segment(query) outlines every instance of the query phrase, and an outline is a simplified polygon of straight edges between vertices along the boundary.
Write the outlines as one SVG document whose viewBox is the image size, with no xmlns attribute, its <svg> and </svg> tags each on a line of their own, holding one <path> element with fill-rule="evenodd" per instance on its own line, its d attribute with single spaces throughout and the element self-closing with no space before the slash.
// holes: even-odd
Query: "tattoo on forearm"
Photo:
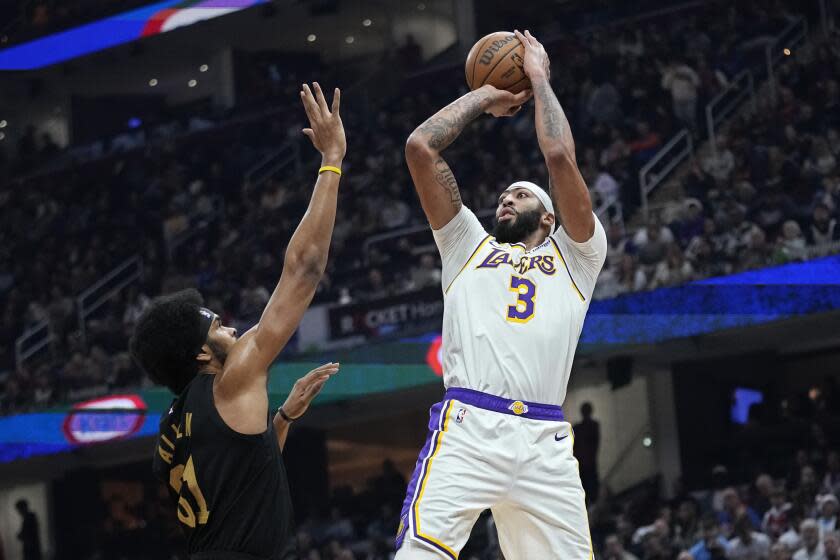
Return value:
<svg viewBox="0 0 840 560">
<path fill-rule="evenodd" d="M 439 151 L 451 144 L 467 125 L 481 115 L 484 110 L 484 103 L 490 96 L 483 92 L 473 92 L 455 101 L 425 121 L 416 131 L 427 137 L 428 146 Z"/>
<path fill-rule="evenodd" d="M 462 207 L 462 201 L 456 180 L 449 166 L 443 158 L 439 158 L 434 162 L 435 176 L 435 180 L 449 195 L 451 204 L 458 210 Z"/>
<path fill-rule="evenodd" d="M 560 104 L 551 89 L 550 85 L 547 80 L 538 85 L 535 92 L 542 104 L 542 121 L 547 138 L 559 138 L 563 141 L 566 141 L 565 135 L 568 128 L 568 122 Z"/>
</svg>

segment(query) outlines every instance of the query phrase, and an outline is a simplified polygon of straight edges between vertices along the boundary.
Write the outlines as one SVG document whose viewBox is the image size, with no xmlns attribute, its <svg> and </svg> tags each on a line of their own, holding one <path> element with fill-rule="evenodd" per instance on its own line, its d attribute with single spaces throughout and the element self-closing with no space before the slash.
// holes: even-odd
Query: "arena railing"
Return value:
<svg viewBox="0 0 840 560">
<path fill-rule="evenodd" d="M 694 151 L 694 141 L 692 135 L 688 129 L 684 128 L 679 132 L 644 165 L 639 172 L 639 181 L 643 216 L 647 220 L 649 213 L 649 198 L 651 193 L 668 178 L 671 173 L 688 157 L 693 157 Z"/>
<path fill-rule="evenodd" d="M 31 358 L 35 356 L 45 349 L 49 348 L 54 339 L 54 337 L 51 326 L 48 320 L 43 320 L 33 326 L 28 328 L 16 339 L 15 348 L 16 367 L 18 371 L 21 371 L 26 362 Z"/>
<path fill-rule="evenodd" d="M 603 224 L 616 223 L 620 224 L 622 231 L 624 230 L 624 224 L 623 207 L 620 196 L 614 196 L 603 201 L 594 211 Z M 611 208 L 614 212 L 613 217 L 610 217 L 610 212 Z"/>
<path fill-rule="evenodd" d="M 142 259 L 139 255 L 135 255 L 116 267 L 76 297 L 76 304 L 81 340 L 83 345 L 87 346 L 87 320 L 92 314 L 117 295 L 125 288 L 142 277 L 144 271 Z"/>
<path fill-rule="evenodd" d="M 718 147 L 717 143 L 718 137 L 718 125 L 732 114 L 749 98 L 751 105 L 750 109 L 754 113 L 758 110 L 752 71 L 745 70 L 736 76 L 729 85 L 708 103 L 705 109 L 707 131 L 713 155 L 717 157 Z"/>
<path fill-rule="evenodd" d="M 639 177 L 643 216 L 647 219 L 649 215 L 648 199 L 653 190 L 659 185 L 688 157 L 694 154 L 694 141 L 691 134 L 687 129 L 683 129 L 670 141 L 640 170 Z M 754 111 L 756 109 L 754 77 L 750 71 L 744 71 L 737 75 L 729 86 L 711 101 L 706 108 L 707 129 L 713 153 L 717 151 L 717 131 L 726 118 L 732 115 L 748 96 L 752 97 Z M 786 56 L 784 49 L 791 49 L 802 44 L 808 37 L 808 23 L 804 17 L 798 17 L 787 26 L 766 45 L 766 70 L 771 90 L 771 96 L 775 96 L 774 67 L 782 57 Z"/>
<path fill-rule="evenodd" d="M 419 252 L 426 252 L 424 245 L 434 246 L 434 242 L 431 228 L 428 224 L 402 227 L 393 230 L 370 236 L 362 243 L 362 248 L 364 255 L 368 252 L 372 246 L 404 237 L 420 238 L 420 242 L 411 244 Z M 475 215 L 483 222 L 487 219 L 495 215 L 495 210 L 491 209 L 475 210 Z"/>
<path fill-rule="evenodd" d="M 294 141 L 289 141 L 280 147 L 266 155 L 263 159 L 258 162 L 244 174 L 244 180 L 254 186 L 258 187 L 262 185 L 281 171 L 292 165 L 295 178 L 300 178 L 302 165 L 301 160 L 299 144 Z"/>
<path fill-rule="evenodd" d="M 650 424 L 646 422 L 643 426 L 636 431 L 632 437 L 628 439 L 626 445 L 618 453 L 613 460 L 612 465 L 607 466 L 606 472 L 601 479 L 603 484 L 609 485 L 615 475 L 626 468 L 626 463 L 643 445 L 644 438 L 649 436 L 652 431 Z"/>
</svg>

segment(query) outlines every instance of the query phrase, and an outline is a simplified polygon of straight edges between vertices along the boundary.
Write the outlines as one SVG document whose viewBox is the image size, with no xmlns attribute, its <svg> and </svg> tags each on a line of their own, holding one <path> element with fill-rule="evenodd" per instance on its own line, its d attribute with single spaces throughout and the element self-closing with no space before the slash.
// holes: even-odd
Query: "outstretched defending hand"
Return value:
<svg viewBox="0 0 840 560">
<path fill-rule="evenodd" d="M 286 415 L 293 419 L 296 419 L 304 414 L 312 401 L 319 393 L 328 379 L 339 371 L 339 364 L 330 362 L 322 365 L 306 374 L 306 375 L 296 381 L 288 397 L 282 407 Z"/>
<path fill-rule="evenodd" d="M 341 160 L 346 152 L 346 140 L 342 121 L 339 113 L 341 96 L 339 88 L 335 89 L 331 109 L 328 105 L 319 84 L 315 81 L 311 90 L 308 84 L 303 84 L 300 94 L 311 128 L 304 128 L 303 132 L 312 142 L 315 148 L 321 153 L 323 158 L 330 161 Z"/>
<path fill-rule="evenodd" d="M 491 103 L 484 111 L 496 117 L 507 117 L 512 116 L 518 112 L 526 101 L 532 97 L 532 90 L 528 89 L 518 93 L 514 94 L 506 90 L 501 90 L 487 83 L 481 88 L 489 94 Z"/>
<path fill-rule="evenodd" d="M 524 35 L 515 29 L 514 34 L 520 41 L 525 48 L 523 70 L 530 80 L 541 77 L 550 78 L 550 61 L 544 46 L 526 30 Z"/>
</svg>

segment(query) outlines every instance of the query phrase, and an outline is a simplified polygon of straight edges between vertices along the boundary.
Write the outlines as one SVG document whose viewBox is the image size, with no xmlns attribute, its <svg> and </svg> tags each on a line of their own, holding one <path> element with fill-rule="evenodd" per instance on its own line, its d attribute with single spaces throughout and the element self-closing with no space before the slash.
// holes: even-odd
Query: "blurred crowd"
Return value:
<svg viewBox="0 0 840 560">
<path fill-rule="evenodd" d="M 125 353 L 126 340 L 138 316 L 154 295 L 189 286 L 197 287 L 224 321 L 243 331 L 256 321 L 281 271 L 285 246 L 308 202 L 317 158 L 301 133 L 304 113 L 289 101 L 293 82 L 279 81 L 277 65 L 261 61 L 266 74 L 250 79 L 264 107 L 283 107 L 257 120 L 238 119 L 226 124 L 194 116 L 174 124 L 180 136 L 165 128 L 139 141 L 127 132 L 122 146 L 106 157 L 12 183 L 0 192 L 0 268 L 0 412 L 9 413 L 143 382 Z M 575 132 L 579 163 L 596 205 L 613 204 L 602 216 L 610 242 L 609 256 L 594 295 L 603 298 L 814 256 L 840 237 L 837 221 L 840 198 L 837 77 L 840 73 L 840 41 L 833 35 L 787 57 L 777 71 L 777 99 L 760 96 L 758 112 L 738 116 L 713 155 L 698 159 L 681 181 L 686 196 L 661 206 L 637 232 L 626 231 L 616 209 L 629 219 L 639 204 L 638 171 L 674 132 L 685 126 L 699 134 L 699 111 L 736 73 L 750 65 L 756 44 L 780 31 L 793 17 L 779 7 L 747 2 L 729 5 L 712 2 L 674 18 L 667 16 L 560 38 L 547 44 L 554 61 L 552 80 Z M 449 68 L 408 77 L 394 96 L 376 106 L 346 93 L 342 109 L 349 144 L 329 265 L 314 302 L 344 304 L 374 300 L 440 284 L 439 260 L 404 164 L 403 143 L 415 126 L 465 90 L 460 73 Z M 509 119 L 482 118 L 446 151 L 467 205 L 491 217 L 497 196 L 512 181 L 526 178 L 548 185 L 530 111 Z M 143 277 L 115 295 L 79 325 L 77 296 L 116 266 L 135 255 L 143 260 Z M 15 341 L 27 328 L 47 322 L 52 338 L 48 351 L 20 366 L 15 364 Z M 59 150 L 49 138 L 32 130 L 23 138 L 20 153 L 39 165 Z M 248 171 L 284 145 L 297 159 L 265 179 Z M 383 235 L 415 225 L 422 234 Z"/>
</svg>

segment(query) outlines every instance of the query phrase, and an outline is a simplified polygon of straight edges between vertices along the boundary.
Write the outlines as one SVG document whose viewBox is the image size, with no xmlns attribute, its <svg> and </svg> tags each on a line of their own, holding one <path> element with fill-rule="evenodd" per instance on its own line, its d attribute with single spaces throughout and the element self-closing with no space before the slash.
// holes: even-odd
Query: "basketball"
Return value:
<svg viewBox="0 0 840 560">
<path fill-rule="evenodd" d="M 465 67 L 466 82 L 472 91 L 486 84 L 490 84 L 499 89 L 504 89 L 516 94 L 530 87 L 530 82 L 524 72 L 524 47 L 512 32 L 500 31 L 489 34 L 477 41 L 468 54 Z"/>
</svg>

